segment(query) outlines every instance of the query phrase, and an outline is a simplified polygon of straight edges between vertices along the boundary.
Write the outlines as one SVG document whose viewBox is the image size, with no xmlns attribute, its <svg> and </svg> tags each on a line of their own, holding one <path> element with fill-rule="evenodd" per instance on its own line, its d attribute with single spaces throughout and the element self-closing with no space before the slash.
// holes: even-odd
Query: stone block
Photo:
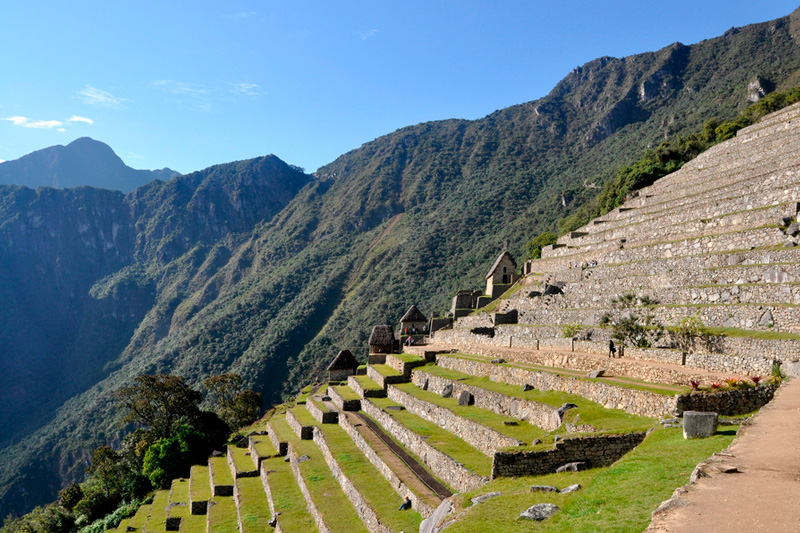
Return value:
<svg viewBox="0 0 800 533">
<path fill-rule="evenodd" d="M 531 492 L 559 492 L 558 488 L 554 486 L 540 485 L 533 485 L 529 488 Z"/>
<path fill-rule="evenodd" d="M 718 424 L 718 414 L 713 412 L 687 411 L 683 413 L 684 416 L 683 431 L 685 439 L 698 438 L 706 438 L 712 436 L 716 431 Z"/>
<path fill-rule="evenodd" d="M 559 491 L 561 495 L 562 494 L 566 494 L 571 493 L 577 491 L 581 489 L 581 485 L 579 484 L 572 484 L 574 485 L 570 485 Z"/>
<path fill-rule="evenodd" d="M 476 505 L 483 502 L 487 500 L 501 495 L 501 492 L 490 492 L 485 494 L 477 496 L 471 499 L 472 505 Z"/>
<path fill-rule="evenodd" d="M 462 391 L 458 397 L 458 406 L 464 406 L 473 405 L 475 402 L 474 396 L 470 392 L 466 391 Z"/>
<path fill-rule="evenodd" d="M 542 521 L 552 516 L 561 510 L 557 505 L 546 503 L 540 503 L 532 506 L 520 514 L 520 518 L 537 521 Z"/>
<path fill-rule="evenodd" d="M 453 391 L 453 387 L 452 383 L 448 383 L 443 389 L 441 395 L 444 398 L 448 398 L 452 397 Z"/>
<path fill-rule="evenodd" d="M 569 472 L 573 472 L 582 471 L 588 469 L 588 463 L 581 461 L 576 462 L 571 462 L 560 466 L 556 469 L 556 473 Z"/>
<path fill-rule="evenodd" d="M 606 370 L 600 369 L 587 373 L 587 378 L 593 379 L 598 378 L 603 376 Z"/>
</svg>

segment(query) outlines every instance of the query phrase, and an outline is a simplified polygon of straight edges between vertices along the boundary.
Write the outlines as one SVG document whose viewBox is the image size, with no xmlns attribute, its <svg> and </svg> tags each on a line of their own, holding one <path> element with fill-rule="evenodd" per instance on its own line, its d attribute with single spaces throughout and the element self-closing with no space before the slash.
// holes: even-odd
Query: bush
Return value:
<svg viewBox="0 0 800 533">
<path fill-rule="evenodd" d="M 570 338 L 574 337 L 580 333 L 584 326 L 580 324 L 565 324 L 561 326 L 562 337 L 566 338 Z"/>
</svg>

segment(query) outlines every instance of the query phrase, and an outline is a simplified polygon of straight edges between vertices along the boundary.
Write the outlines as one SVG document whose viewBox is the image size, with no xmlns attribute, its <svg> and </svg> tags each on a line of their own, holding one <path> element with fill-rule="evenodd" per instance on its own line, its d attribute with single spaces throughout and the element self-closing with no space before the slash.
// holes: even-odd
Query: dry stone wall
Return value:
<svg viewBox="0 0 800 533">
<path fill-rule="evenodd" d="M 567 439 L 562 440 L 556 443 L 553 449 L 540 451 L 521 451 L 499 452 L 494 456 L 492 471 L 492 478 L 543 475 L 555 472 L 559 466 L 573 462 L 586 462 L 591 467 L 609 466 L 642 442 L 645 437 L 645 432 L 639 432 L 620 435 L 606 435 Z"/>
<path fill-rule="evenodd" d="M 364 453 L 367 458 L 378 470 L 390 484 L 395 491 L 403 498 L 408 497 L 412 500 L 412 508 L 416 510 L 425 518 L 431 515 L 435 510 L 421 499 L 405 485 L 391 468 L 380 457 L 353 425 L 347 416 L 341 416 L 339 420 L 339 425 L 346 431 L 353 441 L 356 446 Z"/>
<path fill-rule="evenodd" d="M 321 407 L 314 401 L 309 398 L 306 402 L 306 408 L 318 423 L 333 424 L 338 423 L 338 413 L 334 411 L 323 411 Z"/>
<path fill-rule="evenodd" d="M 522 386 L 528 384 L 540 390 L 556 390 L 579 395 L 602 405 L 607 408 L 620 409 L 630 413 L 648 417 L 657 417 L 673 413 L 675 406 L 675 398 L 651 392 L 631 389 L 594 381 L 583 380 L 528 370 L 501 364 L 493 364 L 472 360 L 439 355 L 436 360 L 439 366 L 475 376 L 487 376 L 494 381 Z"/>
<path fill-rule="evenodd" d="M 412 375 L 412 382 L 419 387 L 441 395 L 447 386 L 452 387 L 452 396 L 458 396 L 462 391 L 466 391 L 473 395 L 476 407 L 486 409 L 498 414 L 526 421 L 546 431 L 552 431 L 560 427 L 561 421 L 556 408 L 536 402 L 501 394 L 481 388 L 465 384 L 459 381 L 433 375 L 417 368 Z"/>
<path fill-rule="evenodd" d="M 291 410 L 287 410 L 285 416 L 287 423 L 296 435 L 299 438 L 303 440 L 312 440 L 313 436 L 313 426 L 305 426 L 300 423 L 292 412 Z"/>
<path fill-rule="evenodd" d="M 278 451 L 278 455 L 283 457 L 287 455 L 288 451 L 288 443 L 279 440 L 276 433 L 273 428 L 269 422 L 267 422 L 266 427 L 268 436 L 274 448 Z"/>
<path fill-rule="evenodd" d="M 362 402 L 362 408 L 366 414 L 372 418 L 413 453 L 417 455 L 431 471 L 436 476 L 458 492 L 464 492 L 477 489 L 489 480 L 470 471 L 454 459 L 434 448 L 416 433 L 400 424 L 366 398 Z"/>
<path fill-rule="evenodd" d="M 275 506 L 274 499 L 269 480 L 269 471 L 265 462 L 261 462 L 259 469 L 259 474 L 266 496 L 271 515 L 275 517 Z M 283 532 L 280 523 L 280 517 L 278 517 L 274 531 L 276 532 Z"/>
<path fill-rule="evenodd" d="M 314 520 L 319 532 L 320 533 L 332 533 L 325 523 L 320 513 L 314 503 L 309 490 L 305 483 L 304 478 L 297 461 L 297 455 L 289 442 L 287 454 L 289 458 L 289 462 L 296 482 L 306 502 L 306 507 L 309 513 Z"/>
<path fill-rule="evenodd" d="M 314 427 L 313 432 L 313 439 L 320 450 L 333 476 L 337 481 L 345 494 L 352 504 L 356 512 L 368 530 L 373 533 L 392 533 L 391 529 L 382 523 L 376 514 L 353 484 L 351 480 L 344 474 L 330 450 L 328 446 L 323 433 L 318 427 Z"/>
<path fill-rule="evenodd" d="M 778 385 L 766 384 L 751 389 L 724 391 L 716 393 L 700 393 L 696 392 L 679 396 L 677 400 L 676 413 L 681 414 L 686 411 L 697 411 L 714 412 L 724 416 L 735 416 L 750 413 L 762 407 L 771 401 Z"/>
<path fill-rule="evenodd" d="M 404 407 L 410 412 L 426 420 L 435 424 L 458 437 L 490 457 L 494 454 L 496 450 L 503 447 L 524 445 L 526 443 L 502 434 L 485 426 L 460 417 L 448 409 L 420 399 L 393 386 L 389 386 L 387 390 L 388 398 Z"/>
<path fill-rule="evenodd" d="M 335 387 L 328 387 L 328 394 L 331 398 L 331 400 L 337 408 L 343 411 L 360 411 L 360 399 L 350 400 L 345 400 L 339 393 Z"/>
</svg>

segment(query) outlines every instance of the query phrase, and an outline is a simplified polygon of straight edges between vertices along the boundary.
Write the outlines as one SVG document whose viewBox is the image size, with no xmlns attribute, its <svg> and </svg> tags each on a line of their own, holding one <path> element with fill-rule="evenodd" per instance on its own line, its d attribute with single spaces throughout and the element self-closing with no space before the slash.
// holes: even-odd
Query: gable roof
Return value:
<svg viewBox="0 0 800 533">
<path fill-rule="evenodd" d="M 487 279 L 493 275 L 495 271 L 499 266 L 503 259 L 507 256 L 513 265 L 516 270 L 517 265 L 516 262 L 513 258 L 509 252 L 504 250 L 498 257 L 485 277 Z"/>
<path fill-rule="evenodd" d="M 359 366 L 358 362 L 349 350 L 341 350 L 327 368 L 328 371 L 335 370 L 353 369 Z"/>
<path fill-rule="evenodd" d="M 415 305 L 411 305 L 411 306 L 405 314 L 401 319 L 400 322 L 427 322 L 427 319 L 420 311 Z"/>
<path fill-rule="evenodd" d="M 369 341 L 369 345 L 392 345 L 394 342 L 394 334 L 391 325 L 375 325 L 373 328 Z"/>
</svg>

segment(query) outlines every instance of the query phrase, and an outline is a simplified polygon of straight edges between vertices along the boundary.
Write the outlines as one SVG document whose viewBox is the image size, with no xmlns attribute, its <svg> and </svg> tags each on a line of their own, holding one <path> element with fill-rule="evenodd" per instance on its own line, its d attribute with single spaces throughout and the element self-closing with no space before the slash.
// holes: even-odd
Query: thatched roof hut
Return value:
<svg viewBox="0 0 800 533">
<path fill-rule="evenodd" d="M 416 305 L 412 305 L 405 314 L 400 320 L 401 324 L 406 323 L 415 323 L 419 322 L 423 323 L 427 322 L 427 318 L 423 315 Z"/>
<path fill-rule="evenodd" d="M 360 364 L 349 350 L 341 350 L 327 368 L 328 371 L 337 370 L 349 370 L 356 369 Z"/>
<path fill-rule="evenodd" d="M 373 328 L 369 341 L 369 346 L 387 346 L 392 347 L 395 339 L 391 325 L 375 325 Z"/>
</svg>

